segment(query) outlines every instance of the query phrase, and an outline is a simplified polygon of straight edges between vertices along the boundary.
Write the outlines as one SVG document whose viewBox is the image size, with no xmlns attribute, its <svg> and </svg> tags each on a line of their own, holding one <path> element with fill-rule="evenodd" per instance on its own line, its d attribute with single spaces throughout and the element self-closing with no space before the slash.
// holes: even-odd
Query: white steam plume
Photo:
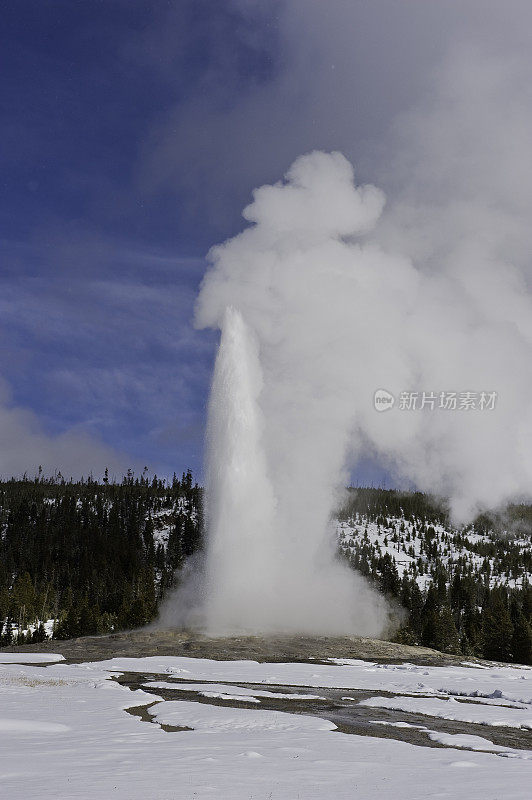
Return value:
<svg viewBox="0 0 532 800">
<path fill-rule="evenodd" d="M 354 375 L 344 369 L 354 340 L 345 336 L 346 314 L 351 315 L 349 304 L 351 265 L 345 261 L 353 256 L 363 271 L 371 265 L 374 253 L 343 245 L 341 237 L 369 230 L 382 210 L 383 196 L 373 187 L 354 189 L 350 165 L 341 155 L 316 153 L 295 162 L 288 176 L 288 184 L 260 188 L 244 216 L 257 224 L 211 253 L 215 266 L 204 281 L 197 308 L 197 324 L 223 327 L 210 407 L 208 488 L 207 625 L 212 630 L 247 630 L 379 634 L 387 622 L 384 601 L 367 587 L 362 578 L 335 560 L 330 525 L 337 489 L 342 483 L 348 443 L 355 416 L 356 400 L 351 391 Z"/>
<path fill-rule="evenodd" d="M 500 394 L 495 414 L 414 415 L 404 437 L 396 429 L 398 420 L 384 419 L 374 431 L 373 440 L 380 452 L 391 455 L 402 472 L 423 489 L 450 496 L 455 519 L 466 521 L 478 510 L 497 507 L 511 500 L 528 499 L 532 493 L 532 410 L 529 398 L 532 390 L 532 289 L 532 160 L 529 155 L 532 105 L 529 87 L 532 76 L 530 61 L 519 49 L 496 56 L 471 45 L 455 47 L 439 72 L 426 102 L 398 120 L 390 148 L 396 159 L 388 158 L 388 180 L 392 201 L 375 234 L 382 246 L 411 260 L 421 277 L 415 312 L 408 320 L 409 335 L 403 345 L 416 374 L 415 388 L 457 390 L 491 388 Z"/>
<path fill-rule="evenodd" d="M 531 303 L 517 270 L 490 260 L 483 249 L 467 248 L 438 272 L 420 272 L 407 257 L 384 251 L 373 232 L 384 205 L 384 195 L 373 186 L 355 188 L 351 164 L 340 154 L 315 152 L 295 160 L 284 182 L 259 188 L 243 216 L 253 225 L 210 253 L 213 264 L 203 283 L 197 306 L 197 325 L 224 328 L 211 401 L 206 623 L 216 629 L 325 631 L 376 634 L 385 622 L 385 610 L 361 580 L 334 561 L 329 526 L 338 487 L 342 485 L 349 459 L 371 448 L 397 472 L 425 489 L 450 495 L 454 517 L 462 521 L 478 509 L 529 493 L 532 479 L 532 415 L 523 399 L 530 395 Z M 487 411 L 374 411 L 373 392 L 382 386 L 398 396 L 401 391 L 497 391 L 498 407 Z"/>
</svg>

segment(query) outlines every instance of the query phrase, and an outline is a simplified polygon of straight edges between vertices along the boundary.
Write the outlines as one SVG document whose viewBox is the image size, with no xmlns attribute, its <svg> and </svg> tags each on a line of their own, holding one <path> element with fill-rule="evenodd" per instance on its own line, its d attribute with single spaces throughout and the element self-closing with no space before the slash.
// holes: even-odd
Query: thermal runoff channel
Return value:
<svg viewBox="0 0 532 800">
<path fill-rule="evenodd" d="M 500 503 L 528 490 L 532 480 L 532 447 L 522 446 L 531 439 L 532 417 L 520 400 L 529 393 L 530 326 L 519 324 L 530 298 L 505 278 L 505 266 L 488 253 L 483 272 L 477 256 L 469 271 L 459 271 L 452 238 L 437 270 L 428 271 L 404 253 L 392 228 L 398 211 L 381 220 L 385 197 L 375 186 L 356 186 L 352 165 L 339 153 L 314 152 L 296 159 L 282 182 L 257 189 L 243 215 L 250 224 L 242 233 L 213 249 L 196 307 L 196 325 L 222 330 L 209 405 L 207 448 L 207 550 L 202 582 L 204 626 L 213 634 L 236 631 L 381 634 L 389 618 L 384 600 L 336 556 L 333 520 L 341 489 L 349 479 L 345 469 L 363 452 L 373 452 L 393 473 L 425 490 L 449 497 L 454 521 L 467 521 L 481 508 Z M 384 414 L 376 412 L 373 400 L 376 389 L 385 389 L 396 397 L 407 391 L 497 391 L 502 401 L 490 411 L 400 408 L 398 403 Z M 504 313 L 489 287 L 496 283 L 507 300 Z M 511 314 L 516 309 L 511 327 L 503 313 Z M 486 341 L 492 345 L 487 359 Z"/>
</svg>

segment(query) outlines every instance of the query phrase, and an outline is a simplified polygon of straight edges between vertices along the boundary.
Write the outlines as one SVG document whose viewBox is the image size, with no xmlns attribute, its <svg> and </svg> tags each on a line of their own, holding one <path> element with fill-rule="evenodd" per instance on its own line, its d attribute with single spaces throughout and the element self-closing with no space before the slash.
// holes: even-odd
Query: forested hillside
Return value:
<svg viewBox="0 0 532 800">
<path fill-rule="evenodd" d="M 173 583 L 175 572 L 200 543 L 202 527 L 201 491 L 189 472 L 170 482 L 127 474 L 121 483 L 88 481 L 68 482 L 60 478 L 0 482 L 0 620 L 4 620 L 1 644 L 9 644 L 15 636 L 39 641 L 47 635 L 64 638 L 141 626 L 155 617 L 160 599 Z"/>
<path fill-rule="evenodd" d="M 39 641 L 45 637 L 66 638 L 141 626 L 154 619 L 165 592 L 175 583 L 184 560 L 202 545 L 202 491 L 188 472 L 170 482 L 128 474 L 120 483 L 92 481 L 68 482 L 60 478 L 0 482 L 0 641 L 5 646 L 15 639 Z M 497 518 L 482 517 L 463 529 L 452 528 L 446 510 L 423 494 L 371 489 L 350 489 L 338 516 L 338 553 L 392 599 L 403 620 L 397 636 L 404 643 L 429 645 L 448 652 L 532 664 L 532 507 L 516 505 Z"/>
<path fill-rule="evenodd" d="M 427 645 L 447 652 L 481 656 L 488 659 L 532 664 L 532 550 L 531 546 L 532 510 L 531 506 L 511 506 L 501 515 L 480 517 L 471 525 L 458 529 L 452 527 L 445 509 L 423 494 L 374 489 L 350 489 L 345 502 L 338 515 L 338 537 L 340 553 L 355 568 L 364 574 L 385 594 L 392 598 L 407 612 L 397 638 L 405 643 Z"/>
</svg>

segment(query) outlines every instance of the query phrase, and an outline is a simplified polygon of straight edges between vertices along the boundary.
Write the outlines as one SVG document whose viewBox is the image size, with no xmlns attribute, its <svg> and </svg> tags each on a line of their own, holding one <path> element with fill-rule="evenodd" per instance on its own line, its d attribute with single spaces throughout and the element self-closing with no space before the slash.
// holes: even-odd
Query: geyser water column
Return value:
<svg viewBox="0 0 532 800">
<path fill-rule="evenodd" d="M 276 601 L 272 583 L 275 579 L 275 554 L 271 540 L 275 525 L 275 501 L 268 477 L 262 441 L 264 427 L 258 400 L 262 386 L 262 377 L 255 338 L 236 309 L 228 307 L 224 314 L 220 344 L 215 366 L 209 406 L 207 438 L 208 450 L 207 483 L 207 521 L 209 538 L 206 565 L 206 601 L 205 614 L 209 632 L 227 633 L 237 630 L 255 630 L 267 627 Z"/>
<path fill-rule="evenodd" d="M 289 174 L 289 183 L 256 190 L 254 203 L 243 214 L 256 224 L 210 253 L 215 265 L 204 279 L 197 306 L 197 323 L 222 329 L 209 406 L 207 486 L 207 544 L 204 595 L 204 616 L 209 634 L 286 632 L 378 635 L 388 619 L 383 598 L 369 588 L 363 578 L 337 559 L 331 518 L 337 498 L 335 492 L 345 479 L 343 470 L 356 404 L 350 390 L 353 376 L 344 369 L 352 349 L 351 337 L 345 337 L 345 277 L 352 282 L 353 264 L 342 267 L 342 235 L 365 230 L 380 213 L 383 198 L 375 188 L 354 188 L 351 165 L 339 154 L 314 153 L 295 162 Z"/>
<path fill-rule="evenodd" d="M 333 555 L 323 542 L 308 542 L 304 530 L 295 536 L 283 525 L 272 483 L 269 477 L 264 444 L 265 425 L 260 403 L 263 381 L 256 337 L 237 309 L 228 306 L 223 317 L 221 338 L 215 365 L 209 406 L 208 425 L 207 510 L 208 542 L 205 575 L 205 601 L 204 616 L 208 634 L 305 632 L 310 633 L 377 633 L 382 624 L 382 604 Z M 305 518 L 305 509 L 301 509 L 301 520 Z"/>
</svg>

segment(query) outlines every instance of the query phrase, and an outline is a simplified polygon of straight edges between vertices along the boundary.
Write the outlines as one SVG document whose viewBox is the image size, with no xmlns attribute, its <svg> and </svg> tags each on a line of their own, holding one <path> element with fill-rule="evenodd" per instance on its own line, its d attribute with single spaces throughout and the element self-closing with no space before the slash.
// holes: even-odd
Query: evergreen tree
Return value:
<svg viewBox="0 0 532 800">
<path fill-rule="evenodd" d="M 519 612 L 513 624 L 513 633 L 511 645 L 511 650 L 514 662 L 528 665 L 532 664 L 532 630 L 528 621 L 522 612 Z"/>
<path fill-rule="evenodd" d="M 500 661 L 510 661 L 512 653 L 513 626 L 503 592 L 498 589 L 491 593 L 487 605 L 483 610 L 482 627 L 483 649 L 483 658 Z"/>
<path fill-rule="evenodd" d="M 435 627 L 433 645 L 436 649 L 449 653 L 458 654 L 461 650 L 459 637 L 453 617 L 451 609 L 448 603 L 444 603 L 441 608 L 437 617 Z"/>
</svg>

